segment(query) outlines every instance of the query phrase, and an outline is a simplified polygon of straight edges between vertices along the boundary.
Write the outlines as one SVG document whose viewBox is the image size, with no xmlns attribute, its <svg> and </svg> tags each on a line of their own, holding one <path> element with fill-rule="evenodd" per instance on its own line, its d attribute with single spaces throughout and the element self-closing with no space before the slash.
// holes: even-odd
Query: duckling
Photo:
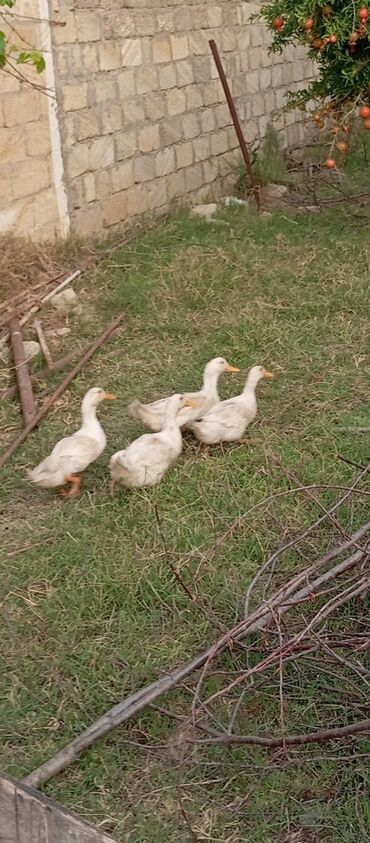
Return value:
<svg viewBox="0 0 370 843">
<path fill-rule="evenodd" d="M 42 488 L 54 488 L 66 484 L 70 484 L 69 490 L 61 489 L 61 495 L 70 498 L 78 496 L 81 482 L 80 473 L 99 457 L 106 447 L 106 436 L 96 416 L 97 407 L 104 400 L 113 400 L 117 397 L 98 387 L 93 387 L 87 391 L 83 399 L 81 407 L 82 417 L 82 425 L 75 433 L 58 441 L 54 447 L 50 455 L 32 470 L 28 472 L 28 476 L 32 483 Z"/>
<path fill-rule="evenodd" d="M 179 424 L 179 411 L 184 407 L 192 407 L 194 402 L 186 396 L 174 394 L 167 402 L 165 425 L 160 432 L 142 435 L 125 449 L 117 452 L 110 459 L 110 469 L 112 481 L 112 494 L 114 489 L 114 484 L 120 479 L 125 486 L 131 488 L 152 486 L 160 482 L 167 471 L 182 451 L 183 442 Z"/>
<path fill-rule="evenodd" d="M 250 370 L 242 393 L 230 399 L 218 402 L 200 419 L 189 423 L 189 428 L 200 442 L 206 445 L 222 442 L 240 441 L 246 428 L 255 418 L 257 411 L 257 404 L 255 391 L 258 383 L 262 378 L 272 378 L 273 374 L 260 366 L 254 366 Z"/>
<path fill-rule="evenodd" d="M 238 368 L 229 364 L 223 357 L 217 357 L 208 362 L 204 369 L 202 390 L 194 393 L 188 393 L 184 396 L 195 402 L 190 406 L 184 406 L 179 413 L 179 425 L 182 430 L 186 429 L 189 422 L 201 417 L 215 404 L 220 401 L 217 386 L 220 375 L 224 372 L 239 372 Z M 133 401 L 129 407 L 131 414 L 142 421 L 145 425 L 155 432 L 162 430 L 164 424 L 166 409 L 169 398 L 164 398 L 145 405 L 138 400 Z"/>
</svg>

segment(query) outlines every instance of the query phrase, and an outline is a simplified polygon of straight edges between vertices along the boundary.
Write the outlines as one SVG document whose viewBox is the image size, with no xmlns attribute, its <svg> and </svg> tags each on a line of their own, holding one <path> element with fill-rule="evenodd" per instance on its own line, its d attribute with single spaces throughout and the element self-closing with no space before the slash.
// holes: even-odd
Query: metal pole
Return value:
<svg viewBox="0 0 370 843">
<path fill-rule="evenodd" d="M 217 46 L 213 38 L 209 44 L 218 72 L 223 88 L 236 133 L 240 147 L 242 155 L 244 159 L 258 210 L 260 210 L 260 187 L 257 181 L 252 165 L 246 142 L 242 131 L 239 119 L 226 77 L 221 61 Z"/>
<path fill-rule="evenodd" d="M 33 393 L 31 380 L 25 353 L 20 325 L 17 315 L 15 314 L 9 319 L 9 329 L 16 375 L 23 417 L 26 428 L 33 420 L 36 415 L 37 410 Z"/>
</svg>

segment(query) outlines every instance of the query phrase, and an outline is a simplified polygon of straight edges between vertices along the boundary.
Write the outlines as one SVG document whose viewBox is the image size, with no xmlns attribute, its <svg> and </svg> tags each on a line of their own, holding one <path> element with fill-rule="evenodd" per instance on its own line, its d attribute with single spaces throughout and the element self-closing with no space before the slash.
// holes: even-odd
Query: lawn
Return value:
<svg viewBox="0 0 370 843">
<path fill-rule="evenodd" d="M 240 209 L 226 211 L 214 226 L 180 213 L 110 255 L 75 287 L 86 310 L 74 323 L 71 342 L 88 342 L 115 313 L 125 312 L 125 327 L 94 359 L 2 472 L 1 499 L 2 668 L 0 681 L 1 769 L 19 778 L 34 768 L 121 698 L 214 641 L 216 631 L 175 583 L 155 520 L 158 508 L 166 545 L 183 578 L 225 625 L 232 626 L 241 609 L 247 584 L 267 553 L 311 519 L 315 508 L 294 494 L 256 511 L 207 562 L 206 551 L 237 517 L 265 497 L 290 487 L 286 477 L 272 459 L 274 453 L 307 484 L 349 485 L 355 469 L 335 459 L 338 450 L 360 464 L 369 458 L 368 437 L 336 430 L 350 425 L 369 425 L 369 229 L 360 209 L 339 204 L 320 214 L 297 215 L 279 212 L 259 218 Z M 369 811 L 368 742 L 354 742 L 352 763 L 341 764 L 332 748 L 317 748 L 305 762 L 275 764 L 263 751 L 196 746 L 185 758 L 176 741 L 176 725 L 151 709 L 95 745 L 74 766 L 47 784 L 44 791 L 128 843 L 188 841 L 190 820 L 196 840 L 261 842 L 326 840 L 332 843 L 365 842 Z M 160 486 L 147 491 L 128 492 L 121 488 L 111 500 L 107 467 L 110 455 L 144 430 L 126 411 L 134 396 L 146 400 L 174 391 L 196 388 L 206 361 L 220 354 L 242 370 L 239 375 L 223 375 L 220 392 L 226 397 L 239 392 L 248 366 L 262 363 L 275 372 L 275 380 L 258 386 L 259 414 L 249 433 L 249 444 L 212 449 L 208 458 L 201 455 L 188 435 L 182 456 Z M 84 475 L 81 498 L 63 503 L 56 493 L 31 489 L 24 476 L 57 439 L 78 424 L 81 397 L 94 384 L 115 392 L 119 400 L 99 410 L 108 439 L 107 451 Z M 318 702 L 324 690 L 315 676 L 306 674 L 288 710 L 287 730 L 311 726 L 323 715 Z M 277 688 L 268 698 L 255 700 L 245 714 L 261 733 L 279 731 Z M 361 498 L 341 509 L 342 524 L 353 527 L 365 520 L 368 506 Z M 0 408 L 4 443 L 10 440 L 19 421 L 16 404 Z M 170 704 L 187 714 L 191 698 L 186 686 L 171 694 Z M 348 709 L 340 700 L 328 716 L 345 718 Z M 338 677 L 325 692 L 338 700 L 342 689 Z M 326 505 L 338 495 L 330 490 L 320 496 Z M 301 564 L 292 553 L 291 566 Z"/>
</svg>

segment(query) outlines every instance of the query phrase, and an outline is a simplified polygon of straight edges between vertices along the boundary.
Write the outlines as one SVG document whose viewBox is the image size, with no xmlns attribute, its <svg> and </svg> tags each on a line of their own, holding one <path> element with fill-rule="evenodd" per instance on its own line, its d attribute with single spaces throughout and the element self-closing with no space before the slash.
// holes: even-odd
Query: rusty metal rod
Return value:
<svg viewBox="0 0 370 843">
<path fill-rule="evenodd" d="M 76 351 L 72 351 L 58 360 L 54 361 L 52 367 L 45 367 L 30 375 L 31 382 L 33 385 L 51 376 L 56 371 L 64 368 L 68 365 L 73 362 L 77 355 Z M 17 385 L 15 384 L 1 391 L 0 392 L 0 400 L 11 399 L 17 395 L 18 389 Z"/>
<path fill-rule="evenodd" d="M 226 98 L 230 113 L 238 140 L 241 151 L 247 170 L 258 210 L 260 210 L 260 188 L 254 172 L 246 142 L 241 127 L 240 122 L 221 60 L 215 40 L 211 39 L 209 44 Z"/>
<path fill-rule="evenodd" d="M 15 369 L 23 417 L 26 429 L 36 415 L 37 410 L 32 388 L 32 385 L 25 352 L 20 324 L 17 314 L 13 314 L 9 321 L 9 330 Z"/>
<path fill-rule="evenodd" d="M 0 467 L 4 466 L 8 460 L 16 450 L 20 444 L 24 442 L 28 435 L 38 424 L 43 417 L 49 410 L 57 399 L 62 395 L 75 376 L 80 372 L 84 365 L 90 358 L 109 337 L 115 330 L 122 321 L 123 315 L 121 314 L 112 321 L 86 351 L 83 356 L 62 382 L 52 394 L 44 403 L 40 410 L 23 430 L 13 441 L 3 453 L 0 458 Z"/>
</svg>

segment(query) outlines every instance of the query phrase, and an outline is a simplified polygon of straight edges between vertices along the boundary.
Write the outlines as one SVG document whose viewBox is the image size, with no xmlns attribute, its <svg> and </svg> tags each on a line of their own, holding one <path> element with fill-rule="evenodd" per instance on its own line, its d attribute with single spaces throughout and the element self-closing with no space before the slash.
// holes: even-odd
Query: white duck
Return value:
<svg viewBox="0 0 370 843">
<path fill-rule="evenodd" d="M 189 428 L 194 434 L 198 440 L 206 445 L 222 442 L 228 442 L 240 440 L 248 424 L 252 422 L 257 412 L 257 404 L 255 391 L 258 383 L 262 378 L 272 378 L 273 374 L 267 371 L 261 366 L 254 366 L 250 370 L 242 393 L 228 400 L 221 401 L 214 405 L 209 412 L 200 419 L 189 424 Z"/>
<path fill-rule="evenodd" d="M 224 372 L 238 372 L 239 369 L 231 365 L 223 357 L 217 357 L 208 362 L 204 369 L 202 390 L 194 393 L 186 393 L 184 397 L 194 402 L 191 406 L 184 406 L 179 413 L 179 425 L 181 429 L 185 429 L 190 421 L 200 418 L 204 414 L 215 404 L 220 401 L 217 387 L 220 375 Z M 165 420 L 166 410 L 169 398 L 164 398 L 148 404 L 143 404 L 138 400 L 133 401 L 129 407 L 131 414 L 142 421 L 145 425 L 155 432 L 162 430 Z"/>
<path fill-rule="evenodd" d="M 110 469 L 112 480 L 112 493 L 116 481 L 121 480 L 124 485 L 131 488 L 151 486 L 160 482 L 166 472 L 171 466 L 182 451 L 183 443 L 181 432 L 179 427 L 178 414 L 182 407 L 193 407 L 194 402 L 185 396 L 174 394 L 168 401 L 165 420 L 165 425 L 160 432 L 143 435 L 133 442 L 126 449 L 116 452 L 110 459 Z"/>
<path fill-rule="evenodd" d="M 95 387 L 88 390 L 82 402 L 82 425 L 75 433 L 58 441 L 49 456 L 44 459 L 41 463 L 28 473 L 30 480 L 36 485 L 43 488 L 53 488 L 66 484 L 71 484 L 69 491 L 62 489 L 62 494 L 67 497 L 75 497 L 79 494 L 81 479 L 79 475 L 91 463 L 98 458 L 105 448 L 106 444 L 106 436 L 96 416 L 96 409 L 103 400 L 114 400 L 116 396 L 106 392 L 102 388 Z"/>
</svg>

